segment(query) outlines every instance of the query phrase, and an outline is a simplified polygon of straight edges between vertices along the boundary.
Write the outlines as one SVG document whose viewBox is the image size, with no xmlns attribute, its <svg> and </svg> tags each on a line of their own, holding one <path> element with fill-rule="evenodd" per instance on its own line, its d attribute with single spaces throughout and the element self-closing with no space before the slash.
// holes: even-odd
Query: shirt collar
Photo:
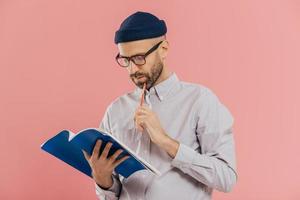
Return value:
<svg viewBox="0 0 300 200">
<path fill-rule="evenodd" d="M 152 86 L 148 92 L 146 89 L 146 95 L 153 95 L 153 94 L 157 95 L 160 101 L 162 101 L 169 93 L 175 85 L 179 83 L 179 80 L 176 74 L 176 73 L 173 72 L 168 78 L 157 85 L 153 87 Z M 142 91 L 143 90 L 138 87 L 137 86 L 137 91 L 139 95 Z"/>
</svg>

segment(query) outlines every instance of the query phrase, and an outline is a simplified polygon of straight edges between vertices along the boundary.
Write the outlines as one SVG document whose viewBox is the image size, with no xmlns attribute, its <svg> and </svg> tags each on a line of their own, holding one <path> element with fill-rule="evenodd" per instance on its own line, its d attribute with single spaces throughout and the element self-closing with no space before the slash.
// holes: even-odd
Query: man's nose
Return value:
<svg viewBox="0 0 300 200">
<path fill-rule="evenodd" d="M 135 72 L 139 70 L 139 68 L 136 64 L 135 65 L 133 61 L 130 61 L 128 68 L 128 69 L 130 73 L 130 74 L 134 74 Z"/>
</svg>

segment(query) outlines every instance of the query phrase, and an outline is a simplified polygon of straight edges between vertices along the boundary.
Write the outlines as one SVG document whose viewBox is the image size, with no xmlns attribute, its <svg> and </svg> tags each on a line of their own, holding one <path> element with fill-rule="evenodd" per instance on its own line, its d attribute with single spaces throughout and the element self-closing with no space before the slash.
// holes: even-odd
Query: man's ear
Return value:
<svg viewBox="0 0 300 200">
<path fill-rule="evenodd" d="M 162 60 L 166 60 L 165 59 L 167 56 L 169 48 L 169 42 L 167 40 L 163 40 L 165 41 L 161 44 L 160 53 L 159 51 Z"/>
</svg>

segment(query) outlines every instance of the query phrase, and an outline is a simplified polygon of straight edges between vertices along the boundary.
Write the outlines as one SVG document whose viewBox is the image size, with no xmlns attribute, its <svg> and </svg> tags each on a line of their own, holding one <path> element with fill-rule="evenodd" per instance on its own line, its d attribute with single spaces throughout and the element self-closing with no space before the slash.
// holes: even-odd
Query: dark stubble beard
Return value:
<svg viewBox="0 0 300 200">
<path fill-rule="evenodd" d="M 143 73 L 137 72 L 133 74 L 130 75 L 131 80 L 135 83 L 134 84 L 140 88 L 143 88 L 144 83 L 146 82 L 146 89 L 149 90 L 156 82 L 159 78 L 162 72 L 163 68 L 163 64 L 160 60 L 156 65 L 153 66 L 150 72 L 150 74 L 148 73 Z M 138 81 L 138 82 L 133 81 L 135 80 L 133 79 L 143 75 L 146 77 L 146 81 L 142 82 Z"/>
</svg>

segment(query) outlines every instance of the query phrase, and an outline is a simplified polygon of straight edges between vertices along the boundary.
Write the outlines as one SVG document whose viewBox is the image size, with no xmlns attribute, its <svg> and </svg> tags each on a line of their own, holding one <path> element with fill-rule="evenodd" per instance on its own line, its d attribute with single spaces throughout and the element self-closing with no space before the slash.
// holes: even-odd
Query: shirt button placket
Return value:
<svg viewBox="0 0 300 200">
<path fill-rule="evenodd" d="M 152 108 L 152 105 L 150 101 L 150 94 L 147 94 L 146 97 L 146 103 L 148 104 L 149 108 Z"/>
</svg>

